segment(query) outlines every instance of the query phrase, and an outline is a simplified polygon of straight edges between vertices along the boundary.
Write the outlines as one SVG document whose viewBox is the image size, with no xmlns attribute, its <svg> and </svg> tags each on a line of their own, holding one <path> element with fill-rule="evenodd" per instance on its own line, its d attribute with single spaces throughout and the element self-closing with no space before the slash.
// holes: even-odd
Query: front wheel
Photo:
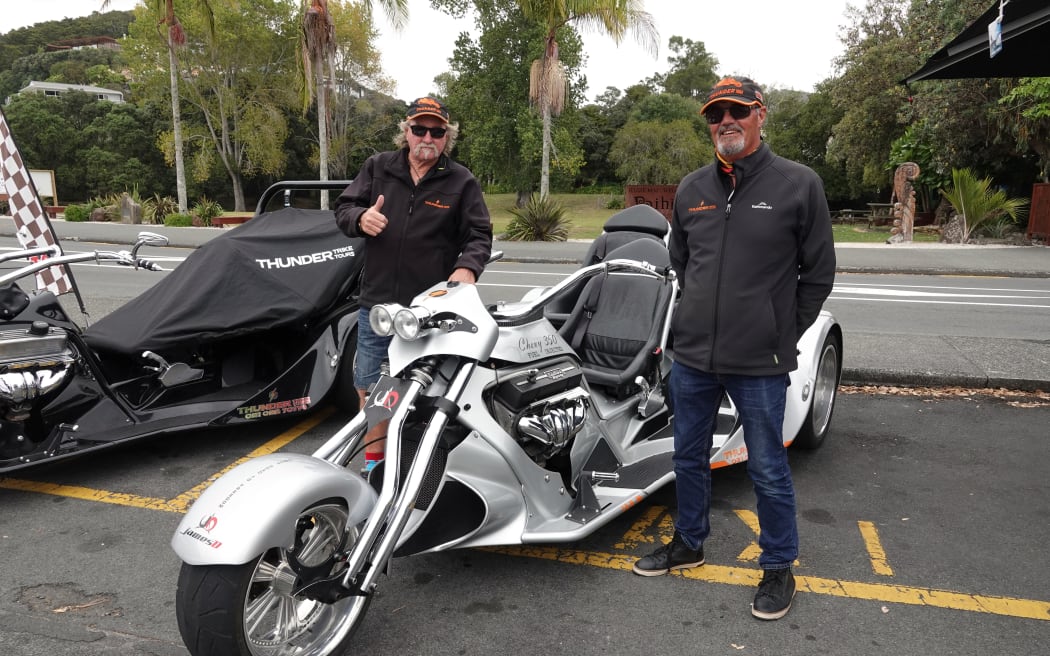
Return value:
<svg viewBox="0 0 1050 656">
<path fill-rule="evenodd" d="M 357 535 L 354 529 L 348 535 L 351 544 L 343 545 L 348 512 L 342 503 L 325 501 L 312 506 L 301 513 L 296 522 L 296 546 L 292 549 L 275 548 L 244 565 L 181 566 L 176 601 L 178 626 L 184 642 L 193 656 L 276 656 L 280 654 L 295 654 L 299 656 L 325 656 L 346 651 L 370 604 L 371 596 L 351 596 L 329 604 L 293 594 L 304 582 L 298 573 L 308 569 L 323 576 L 338 573 L 345 563 L 335 555 L 350 548 Z"/>
<path fill-rule="evenodd" d="M 836 333 L 832 332 L 827 335 L 821 348 L 812 391 L 812 400 L 804 422 L 794 442 L 797 447 L 804 449 L 816 449 L 822 444 L 829 431 L 841 372 L 841 339 Z"/>
</svg>

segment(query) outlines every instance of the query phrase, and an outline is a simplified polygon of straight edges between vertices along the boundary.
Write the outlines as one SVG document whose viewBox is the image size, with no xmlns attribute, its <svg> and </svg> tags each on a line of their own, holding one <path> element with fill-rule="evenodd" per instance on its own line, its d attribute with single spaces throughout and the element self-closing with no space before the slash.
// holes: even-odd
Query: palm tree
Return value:
<svg viewBox="0 0 1050 656">
<path fill-rule="evenodd" d="M 543 127 L 540 198 L 547 198 L 549 191 L 550 155 L 551 145 L 551 117 L 560 113 L 564 107 L 566 88 L 565 71 L 558 54 L 557 30 L 571 22 L 605 31 L 618 45 L 627 30 L 634 32 L 639 43 L 655 56 L 658 48 L 658 35 L 651 15 L 642 9 L 642 0 L 517 0 L 525 17 L 538 23 L 546 32 L 543 55 L 533 63 L 530 74 L 530 99 L 539 109 L 542 115 Z"/>
<path fill-rule="evenodd" d="M 337 49 L 334 21 L 328 7 L 328 0 L 304 0 L 304 8 L 300 49 L 304 72 L 304 111 L 312 101 L 316 101 L 318 118 L 319 164 L 319 180 L 328 181 L 329 149 L 329 110 L 328 87 L 325 81 L 325 70 L 329 71 L 329 79 L 335 80 L 333 58 Z M 382 0 L 384 9 L 396 29 L 400 29 L 407 19 L 407 0 Z M 328 209 L 328 193 L 321 193 L 321 209 Z M 366 0 L 365 5 L 370 11 L 371 5 L 370 0 Z"/>
<path fill-rule="evenodd" d="M 173 124 L 173 136 L 176 173 L 177 198 L 179 213 L 185 213 L 188 208 L 186 178 L 183 151 L 181 108 L 178 83 L 178 63 L 175 49 L 182 46 L 186 43 L 186 35 L 174 11 L 174 0 L 153 0 L 154 12 L 162 17 L 158 24 L 167 26 L 167 33 L 166 37 L 169 55 L 169 67 Z M 204 11 L 210 34 L 214 36 L 213 14 L 208 0 L 196 0 L 197 6 Z M 103 0 L 102 9 L 107 9 L 111 0 Z"/>
</svg>

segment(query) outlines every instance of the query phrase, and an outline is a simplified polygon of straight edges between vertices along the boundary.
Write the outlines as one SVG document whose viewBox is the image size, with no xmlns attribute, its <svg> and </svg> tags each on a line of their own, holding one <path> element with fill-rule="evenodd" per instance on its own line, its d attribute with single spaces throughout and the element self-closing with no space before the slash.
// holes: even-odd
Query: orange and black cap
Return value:
<svg viewBox="0 0 1050 656">
<path fill-rule="evenodd" d="M 726 77 L 717 82 L 708 95 L 704 104 L 699 111 L 703 114 L 709 106 L 717 102 L 726 101 L 749 106 L 765 106 L 764 96 L 760 87 L 753 81 L 748 78 L 740 78 Z"/>
<path fill-rule="evenodd" d="M 442 102 L 432 97 L 420 97 L 409 104 L 406 119 L 411 120 L 423 115 L 437 117 L 446 123 L 449 123 L 449 114 L 447 109 Z"/>
</svg>

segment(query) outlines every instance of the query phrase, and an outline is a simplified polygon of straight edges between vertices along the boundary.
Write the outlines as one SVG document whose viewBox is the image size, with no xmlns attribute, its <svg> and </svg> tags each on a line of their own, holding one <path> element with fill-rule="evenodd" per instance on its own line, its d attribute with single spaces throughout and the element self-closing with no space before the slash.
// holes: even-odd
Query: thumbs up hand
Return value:
<svg viewBox="0 0 1050 656">
<path fill-rule="evenodd" d="M 383 195 L 379 195 L 376 200 L 375 204 L 367 209 L 361 216 L 358 221 L 361 232 L 368 236 L 376 236 L 384 230 L 387 224 L 387 217 L 381 212 L 385 199 Z"/>
</svg>

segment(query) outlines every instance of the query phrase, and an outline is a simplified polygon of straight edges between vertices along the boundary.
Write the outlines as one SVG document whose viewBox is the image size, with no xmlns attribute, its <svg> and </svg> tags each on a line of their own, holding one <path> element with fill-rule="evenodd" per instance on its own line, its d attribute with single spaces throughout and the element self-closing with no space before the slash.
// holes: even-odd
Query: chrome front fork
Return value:
<svg viewBox="0 0 1050 656">
<path fill-rule="evenodd" d="M 343 586 L 369 592 L 374 588 L 378 576 L 391 556 L 406 525 L 443 431 L 449 420 L 449 413 L 438 406 L 429 422 L 410 465 L 404 485 L 399 487 L 401 438 L 407 418 L 424 387 L 419 381 L 413 380 L 405 394 L 405 398 L 399 406 L 390 421 L 381 490 L 375 506 L 349 556 Z M 456 406 L 476 366 L 473 361 L 461 364 L 442 397 Z M 371 564 L 354 586 L 354 580 L 362 570 L 367 560 Z"/>
</svg>

